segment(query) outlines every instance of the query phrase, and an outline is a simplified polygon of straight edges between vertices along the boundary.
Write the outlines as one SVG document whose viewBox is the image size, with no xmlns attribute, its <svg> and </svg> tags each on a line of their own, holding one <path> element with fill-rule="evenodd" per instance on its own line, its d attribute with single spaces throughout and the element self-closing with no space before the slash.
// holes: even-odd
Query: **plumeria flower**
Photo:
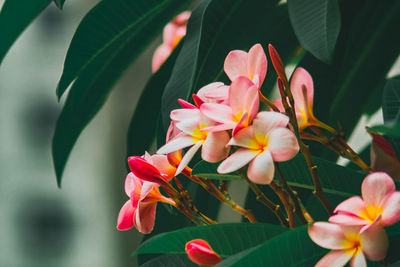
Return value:
<svg viewBox="0 0 400 267">
<path fill-rule="evenodd" d="M 374 228 L 376 225 L 387 226 L 394 224 L 400 220 L 400 192 L 395 190 L 395 185 L 391 177 L 382 172 L 376 172 L 368 175 L 363 181 L 361 190 L 362 192 L 362 198 L 355 196 L 348 199 L 339 204 L 333 212 L 337 213 L 329 218 L 330 222 L 343 225 L 358 225 L 363 227 L 359 230 L 362 232 L 370 228 Z"/>
<path fill-rule="evenodd" d="M 313 242 L 324 248 L 331 249 L 333 250 L 323 257 L 316 265 L 316 267 L 335 267 L 344 266 L 350 259 L 350 266 L 355 267 L 367 267 L 366 258 L 373 261 L 379 261 L 384 259 L 386 255 L 388 247 L 388 238 L 385 229 L 382 227 L 375 227 L 361 233 L 359 233 L 360 227 L 358 226 L 342 226 L 325 222 L 317 222 L 308 227 L 308 233 Z"/>
<path fill-rule="evenodd" d="M 185 148 L 190 147 L 183 157 L 176 171 L 175 175 L 178 175 L 190 161 L 201 146 L 202 148 L 202 159 L 209 162 L 218 162 L 227 156 L 229 152 L 229 149 L 226 145 L 230 139 L 229 135 L 226 131 L 214 132 L 209 133 L 201 130 L 203 129 L 214 124 L 214 123 L 201 114 L 199 109 L 182 109 L 178 110 L 171 111 L 171 119 L 175 121 L 175 126 L 182 132 L 163 146 L 156 152 L 159 154 L 167 154 Z"/>
<path fill-rule="evenodd" d="M 125 191 L 130 199 L 124 204 L 119 213 L 117 225 L 117 230 L 128 230 L 135 226 L 139 232 L 146 234 L 151 232 L 154 227 L 157 202 L 163 202 L 175 206 L 175 202 L 173 200 L 162 195 L 159 190 L 159 184 L 147 181 L 139 178 L 131 172 L 127 175 L 125 183 Z M 146 153 L 144 161 L 146 162 L 160 173 L 167 182 L 173 177 L 174 169 L 168 162 L 166 156 L 156 155 L 151 156 Z M 136 166 L 133 162 L 129 162 L 131 169 L 135 170 L 140 167 Z"/>
<path fill-rule="evenodd" d="M 186 25 L 188 20 L 190 16 L 190 11 L 185 11 L 176 17 L 169 23 L 165 27 L 163 31 L 163 42 L 156 50 L 153 56 L 152 63 L 152 71 L 155 73 L 168 57 L 176 46 L 177 46 L 181 39 L 185 36 L 186 32 Z"/>
<path fill-rule="evenodd" d="M 213 266 L 221 262 L 222 261 L 221 257 L 217 254 L 205 240 L 200 239 L 196 239 L 190 241 L 186 243 L 185 248 L 185 250 L 189 258 L 195 263 L 199 265 L 206 266 Z"/>
<path fill-rule="evenodd" d="M 227 144 L 241 147 L 234 153 L 220 164 L 217 170 L 220 173 L 229 173 L 239 169 L 250 163 L 248 169 L 247 175 L 250 180 L 259 184 L 267 184 L 272 181 L 274 174 L 274 161 L 286 161 L 294 157 L 299 152 L 299 146 L 296 138 L 292 131 L 286 128 L 290 119 L 286 116 L 277 112 L 268 112 L 264 111 L 257 114 L 252 125 L 239 131 Z"/>
<path fill-rule="evenodd" d="M 304 68 L 299 67 L 295 71 L 292 76 L 290 84 L 290 88 L 295 102 L 295 109 L 299 127 L 300 131 L 307 127 L 311 125 L 315 125 L 318 121 L 315 117 L 313 113 L 313 97 L 314 93 L 313 82 L 312 78 L 308 72 Z M 277 99 L 274 103 L 277 108 L 283 112 L 284 108 L 281 99 Z"/>
<path fill-rule="evenodd" d="M 229 91 L 228 105 L 215 103 L 206 103 L 200 106 L 201 113 L 210 119 L 218 123 L 217 125 L 206 128 L 205 131 L 217 131 L 233 129 L 232 134 L 235 135 L 239 130 L 249 126 L 259 110 L 259 101 L 258 88 L 247 78 L 243 76 L 240 76 L 232 82 Z"/>
<path fill-rule="evenodd" d="M 250 49 L 248 53 L 244 51 L 240 50 L 235 50 L 230 52 L 227 56 L 224 63 L 224 70 L 227 75 L 230 79 L 232 81 L 241 76 L 247 77 L 250 80 L 259 88 L 260 88 L 265 78 L 267 70 L 267 59 L 264 50 L 260 44 L 256 44 Z"/>
</svg>

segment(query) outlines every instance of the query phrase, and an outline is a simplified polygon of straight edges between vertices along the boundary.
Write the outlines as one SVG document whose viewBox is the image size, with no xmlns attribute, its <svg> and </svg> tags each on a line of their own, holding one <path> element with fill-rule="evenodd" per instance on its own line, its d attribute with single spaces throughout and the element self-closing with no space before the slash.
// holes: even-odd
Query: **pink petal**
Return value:
<svg viewBox="0 0 400 267">
<path fill-rule="evenodd" d="M 400 179 L 400 162 L 398 161 L 394 151 L 390 143 L 381 136 L 377 134 L 370 133 L 373 137 L 373 139 L 370 150 L 371 168 L 376 171 L 384 171 L 390 175 L 394 179 Z"/>
<path fill-rule="evenodd" d="M 185 250 L 187 254 L 190 259 L 191 260 L 197 264 L 204 266 L 213 266 L 217 264 L 223 260 L 213 251 L 211 247 L 205 240 L 199 239 L 194 239 L 196 240 L 189 241 L 185 246 Z"/>
<path fill-rule="evenodd" d="M 170 125 L 167 131 L 166 138 L 166 143 L 168 142 L 180 133 L 182 132 L 177 128 L 176 129 L 175 122 L 173 121 L 171 121 Z"/>
<path fill-rule="evenodd" d="M 270 131 L 269 136 L 268 150 L 271 152 L 273 160 L 278 162 L 282 161 L 286 161 L 294 157 L 298 153 L 299 149 L 299 145 L 295 136 L 293 132 L 286 128 L 275 128 Z"/>
<path fill-rule="evenodd" d="M 174 23 L 169 23 L 164 27 L 163 34 L 163 40 L 166 45 L 172 48 L 174 47 L 175 41 L 177 35 L 177 31 L 179 26 Z"/>
<path fill-rule="evenodd" d="M 195 119 L 191 120 L 187 120 L 181 121 L 176 123 L 176 127 L 186 134 L 190 136 L 195 136 L 196 131 L 198 133 L 200 123 L 199 120 Z M 197 135 L 196 136 L 197 138 Z"/>
<path fill-rule="evenodd" d="M 363 217 L 363 213 L 366 207 L 364 202 L 361 198 L 357 196 L 354 196 L 347 199 L 342 202 L 335 208 L 334 212 L 338 212 L 339 213 L 343 212 L 348 214 L 352 214 L 361 217 Z"/>
<path fill-rule="evenodd" d="M 262 153 L 257 155 L 257 157 L 252 160 L 249 166 L 247 174 L 249 179 L 253 182 L 259 184 L 268 184 L 273 180 L 274 174 L 274 165 L 272 157 L 269 151 L 267 150 L 266 150 Z"/>
<path fill-rule="evenodd" d="M 307 89 L 307 100 L 311 108 L 313 105 L 313 95 L 314 93 L 313 82 L 312 78 L 308 72 L 304 69 L 300 67 L 295 70 L 295 71 L 292 76 L 290 85 L 293 96 L 295 101 L 297 105 L 303 109 L 307 108 L 306 107 L 304 100 L 303 90 L 302 88 L 304 85 Z"/>
<path fill-rule="evenodd" d="M 281 98 L 280 98 L 276 100 L 272 103 L 280 110 L 278 111 L 284 112 L 285 110 L 283 106 Z"/>
<path fill-rule="evenodd" d="M 216 122 L 223 123 L 229 125 L 235 125 L 233 113 L 232 108 L 228 106 L 223 104 L 211 103 L 206 103 L 202 105 L 201 104 L 200 110 L 203 115 L 212 120 Z"/>
<path fill-rule="evenodd" d="M 222 132 L 213 132 L 209 133 L 203 145 L 202 150 L 202 159 L 209 162 L 217 162 L 224 159 L 228 156 L 229 151 L 229 147 L 227 146 L 227 142 L 228 144 L 230 138 L 229 134 L 225 131 L 220 131 Z"/>
<path fill-rule="evenodd" d="M 186 109 L 176 109 L 171 111 L 170 116 L 171 120 L 176 121 L 190 120 L 194 120 L 194 118 L 198 118 L 200 116 L 200 112 L 199 109 L 190 109 L 184 108 Z"/>
<path fill-rule="evenodd" d="M 258 75 L 259 83 L 258 81 L 257 86 L 260 87 L 263 82 L 266 75 L 267 69 L 267 59 L 264 51 L 261 45 L 260 44 L 256 44 L 249 50 L 248 54 L 247 71 L 249 76 L 250 74 L 250 77 L 255 77 L 253 76 Z"/>
<path fill-rule="evenodd" d="M 167 156 L 163 155 L 153 155 L 151 158 L 153 166 L 154 166 L 159 170 L 161 174 L 165 174 L 169 179 L 168 181 L 174 177 L 174 174 L 176 170 L 176 168 L 171 165 L 170 164 L 167 158 Z"/>
<path fill-rule="evenodd" d="M 280 127 L 286 127 L 289 121 L 289 119 L 287 116 L 277 112 L 273 112 L 263 111 L 257 114 L 253 122 L 253 124 L 255 131 L 255 135 L 261 135 L 266 136 L 272 129 Z"/>
<path fill-rule="evenodd" d="M 218 173 L 229 173 L 237 170 L 241 168 L 250 162 L 253 158 L 257 156 L 257 152 L 243 148 L 242 148 L 237 151 L 231 155 L 221 163 L 217 169 Z"/>
<path fill-rule="evenodd" d="M 343 247 L 343 241 L 345 240 L 345 236 L 342 228 L 338 225 L 325 222 L 316 222 L 308 227 L 308 233 L 312 241 L 324 248 L 331 249 L 341 249 L 347 249 Z"/>
<path fill-rule="evenodd" d="M 214 126 L 210 126 L 205 128 L 202 128 L 201 131 L 208 132 L 217 132 L 224 131 L 232 129 L 235 125 L 232 123 L 224 123 L 222 124 L 218 124 Z"/>
<path fill-rule="evenodd" d="M 221 83 L 223 85 L 220 85 L 212 90 L 208 90 L 208 91 L 204 93 L 204 95 L 206 98 L 220 101 L 224 101 L 228 99 L 229 95 L 229 86 L 225 85 Z"/>
<path fill-rule="evenodd" d="M 369 223 L 369 221 L 361 218 L 357 216 L 349 214 L 344 213 L 340 213 L 335 215 L 334 215 L 329 218 L 329 222 L 332 223 L 343 225 L 368 225 Z"/>
<path fill-rule="evenodd" d="M 382 216 L 382 225 L 384 226 L 388 226 L 397 223 L 400 219 L 400 192 L 396 191 L 389 194 L 384 198 L 381 204 L 381 208 L 383 209 Z"/>
<path fill-rule="evenodd" d="M 120 211 L 118 216 L 117 227 L 118 230 L 128 230 L 134 226 L 134 214 L 135 210 L 133 206 L 132 205 L 131 200 L 128 200 L 123 206 Z"/>
<path fill-rule="evenodd" d="M 244 112 L 241 118 L 234 128 L 233 128 L 232 132 L 232 136 L 236 135 L 239 131 L 245 128 L 249 125 L 249 117 L 247 112 Z"/>
<path fill-rule="evenodd" d="M 191 12 L 189 11 L 185 11 L 181 13 L 175 17 L 173 21 L 178 24 L 186 24 L 189 18 L 190 18 Z"/>
<path fill-rule="evenodd" d="M 152 61 L 152 71 L 153 73 L 156 72 L 168 57 L 172 51 L 172 50 L 168 45 L 164 44 L 163 44 L 159 46 L 154 53 Z"/>
<path fill-rule="evenodd" d="M 233 81 L 230 87 L 229 96 L 229 102 L 230 106 L 232 109 L 233 114 L 241 114 L 244 110 L 248 110 L 249 108 L 249 103 L 246 103 L 246 96 L 250 87 L 254 85 L 247 77 L 243 76 L 240 76 L 234 80 Z M 253 95 L 250 96 L 251 101 L 254 99 Z M 257 95 L 258 94 L 258 90 L 256 89 L 255 91 Z M 252 94 L 254 94 L 254 90 L 251 90 Z"/>
<path fill-rule="evenodd" d="M 184 100 L 179 98 L 178 100 L 177 100 L 179 104 L 180 104 L 183 109 L 198 109 L 198 107 Z"/>
<path fill-rule="evenodd" d="M 363 181 L 361 190 L 363 199 L 365 203 L 365 205 L 369 205 L 378 206 L 385 196 L 385 195 L 395 191 L 395 186 L 392 178 L 385 173 L 381 172 L 376 172 L 368 175 Z"/>
<path fill-rule="evenodd" d="M 246 110 L 248 111 L 249 115 L 249 123 L 251 123 L 256 116 L 258 112 L 259 108 L 259 96 L 258 89 L 254 86 L 250 88 L 249 87 L 246 97 L 246 102 L 249 104 L 246 104 Z"/>
<path fill-rule="evenodd" d="M 343 250 L 333 250 L 324 256 L 315 266 L 316 267 L 338 267 L 343 266 L 351 259 L 352 255 L 349 251 Z"/>
<path fill-rule="evenodd" d="M 350 266 L 353 267 L 367 267 L 367 265 L 365 257 L 363 253 L 361 252 L 360 252 L 353 256 L 350 262 Z"/>
<path fill-rule="evenodd" d="M 140 179 L 146 181 L 158 183 L 162 183 L 165 181 L 164 180 L 157 168 L 156 168 L 144 159 L 140 157 L 134 156 L 128 158 L 128 163 L 131 170 L 134 175 Z"/>
<path fill-rule="evenodd" d="M 180 134 L 160 148 L 158 149 L 157 154 L 167 154 L 185 148 L 194 144 L 195 142 L 195 140 L 190 136 L 184 133 L 182 133 Z"/>
<path fill-rule="evenodd" d="M 151 182 L 145 181 L 141 189 L 140 197 L 139 202 L 144 200 L 149 194 L 153 189 L 158 187 L 158 184 Z"/>
<path fill-rule="evenodd" d="M 215 96 L 217 96 L 217 100 L 223 94 L 227 94 L 228 93 L 227 90 L 229 87 L 225 86 L 222 82 L 215 82 L 205 86 L 198 90 L 197 94 L 196 95 L 205 102 L 211 102 L 213 101 L 209 99 L 215 99 L 214 95 Z M 225 100 L 227 97 L 227 95 L 225 95 Z M 226 89 L 222 89 L 225 88 L 227 88 Z"/>
<path fill-rule="evenodd" d="M 136 227 L 138 231 L 144 234 L 148 234 L 149 233 L 153 230 L 155 222 L 155 218 L 156 210 L 157 203 L 145 203 L 143 202 L 136 211 L 135 218 Z"/>
<path fill-rule="evenodd" d="M 362 242 L 362 250 L 366 257 L 371 260 L 376 261 L 383 260 L 386 256 L 389 244 L 389 243 L 385 228 L 380 226 L 376 226 L 368 229 L 361 234 Z"/>
<path fill-rule="evenodd" d="M 126 178 L 125 183 L 125 191 L 129 198 L 131 195 L 135 190 L 139 189 L 140 192 L 141 188 L 143 181 L 142 181 L 136 177 L 131 173 L 129 173 Z"/>
<path fill-rule="evenodd" d="M 239 50 L 234 50 L 229 53 L 226 58 L 224 64 L 224 70 L 227 75 L 230 79 L 232 81 L 236 79 L 237 77 L 242 76 L 247 76 L 247 63 L 248 55 L 246 52 Z"/>
<path fill-rule="evenodd" d="M 228 144 L 229 145 L 233 145 L 247 148 L 252 149 L 259 149 L 259 145 L 258 144 L 255 140 L 254 133 L 254 129 L 253 125 L 243 129 L 236 133 L 231 139 Z"/>
<path fill-rule="evenodd" d="M 177 176 L 188 164 L 198 150 L 202 145 L 203 141 L 199 141 L 193 145 L 185 154 L 182 159 L 176 171 L 174 176 Z"/>
</svg>

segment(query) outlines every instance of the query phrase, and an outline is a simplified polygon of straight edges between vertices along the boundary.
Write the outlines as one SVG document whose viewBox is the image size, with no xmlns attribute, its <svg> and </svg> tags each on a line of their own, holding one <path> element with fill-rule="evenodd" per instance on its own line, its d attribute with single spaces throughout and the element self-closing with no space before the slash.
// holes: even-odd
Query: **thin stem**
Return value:
<svg viewBox="0 0 400 267">
<path fill-rule="evenodd" d="M 294 204 L 294 211 L 301 222 L 303 224 L 307 224 L 308 222 L 304 215 L 306 213 L 308 213 L 305 208 L 300 205 L 301 201 L 298 195 L 288 184 L 280 168 L 279 163 L 275 162 L 275 167 L 281 179 L 284 188 L 288 193 L 292 200 Z"/>
<path fill-rule="evenodd" d="M 238 174 L 248 183 L 250 187 L 256 195 L 256 199 L 259 201 L 271 210 L 276 216 L 283 226 L 288 227 L 289 227 L 288 221 L 285 217 L 279 205 L 274 204 L 270 199 L 268 199 L 258 186 L 252 182 L 245 176 L 240 173 Z"/>
<path fill-rule="evenodd" d="M 243 208 L 232 200 L 228 192 L 223 193 L 215 186 L 213 182 L 208 179 L 201 177 L 191 175 L 191 169 L 187 166 L 182 173 L 187 177 L 201 186 L 209 193 L 222 202 L 230 206 L 231 208 L 245 217 L 252 223 L 256 222 L 255 216 L 253 214 L 250 210 L 247 210 Z"/>
<path fill-rule="evenodd" d="M 272 103 L 274 102 L 272 102 L 263 95 L 259 89 L 259 92 L 260 100 L 272 108 L 274 111 L 279 112 L 281 111 Z"/>
<path fill-rule="evenodd" d="M 272 181 L 269 185 L 272 189 L 278 196 L 285 208 L 288 218 L 289 224 L 289 228 L 293 229 L 296 227 L 295 223 L 293 210 L 291 205 L 288 199 L 289 196 L 282 190 L 278 184 Z"/>
<path fill-rule="evenodd" d="M 289 115 L 290 121 L 294 128 L 295 133 L 300 147 L 300 151 L 304 156 L 306 160 L 310 174 L 311 174 L 315 188 L 313 192 L 315 194 L 329 214 L 332 214 L 333 209 L 323 192 L 318 173 L 317 167 L 313 162 L 308 146 L 304 143 L 300 137 L 300 133 L 295 113 L 295 104 L 294 99 L 289 86 L 288 82 L 285 82 L 285 85 L 278 77 L 278 85 L 281 93 L 283 106 L 285 107 L 285 112 Z M 286 95 L 288 98 L 290 103 L 290 107 L 289 107 L 286 99 Z"/>
</svg>

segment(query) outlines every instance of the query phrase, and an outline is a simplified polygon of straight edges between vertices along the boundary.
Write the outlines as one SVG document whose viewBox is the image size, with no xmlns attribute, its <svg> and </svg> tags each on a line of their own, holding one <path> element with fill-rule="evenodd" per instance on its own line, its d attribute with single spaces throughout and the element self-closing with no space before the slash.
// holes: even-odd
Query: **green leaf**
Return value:
<svg viewBox="0 0 400 267">
<path fill-rule="evenodd" d="M 220 163 L 211 163 L 204 161 L 200 161 L 194 166 L 192 170 L 192 174 L 197 176 L 215 180 L 242 180 L 242 178 L 234 173 L 232 174 L 220 174 L 217 172 L 217 168 Z"/>
<path fill-rule="evenodd" d="M 65 0 L 53 0 L 55 4 L 56 4 L 59 9 L 63 9 L 63 7 Z"/>
<path fill-rule="evenodd" d="M 309 54 L 305 56 L 300 65 L 310 72 L 314 81 L 314 112 L 317 118 L 333 126 L 340 122 L 346 134 L 350 134 L 367 106 L 378 87 L 384 83 L 387 74 L 400 52 L 400 38 L 392 38 L 398 34 L 398 25 L 400 25 L 400 2 L 393 0 L 386 1 L 362 0 L 342 1 L 342 30 L 339 36 L 335 56 L 331 65 L 327 65 L 317 60 Z M 318 150 L 313 150 L 314 155 L 323 155 L 325 159 L 328 154 L 323 154 Z"/>
<path fill-rule="evenodd" d="M 0 64 L 10 48 L 19 36 L 34 19 L 48 6 L 51 0 L 34 0 L 24 1 L 22 4 L 20 1 L 10 0 L 6 0 L 1 10 L 0 17 L 0 32 L 1 36 L 0 49 Z"/>
<path fill-rule="evenodd" d="M 52 145 L 53 159 L 58 185 L 61 183 L 61 178 L 66 162 L 74 144 L 82 131 L 102 106 L 107 98 L 114 84 L 126 69 L 145 47 L 172 17 L 190 2 L 189 0 L 112 0 L 101 2 L 86 15 L 75 34 L 68 51 L 64 67 L 64 71 L 59 84 L 58 97 L 75 77 L 79 75 L 72 87 L 57 123 Z"/>
<path fill-rule="evenodd" d="M 149 148 L 153 141 L 155 136 L 158 116 L 159 116 L 161 108 L 161 96 L 166 84 L 168 81 L 174 64 L 178 54 L 182 46 L 183 40 L 182 40 L 165 62 L 161 66 L 157 72 L 153 74 L 143 90 L 137 104 L 128 129 L 127 144 L 127 150 L 128 156 L 133 155 L 142 155 Z"/>
<path fill-rule="evenodd" d="M 188 24 L 188 29 L 185 43 L 179 55 L 171 76 L 163 95 L 162 104 L 164 128 L 168 127 L 170 121 L 169 116 L 171 110 L 179 107 L 176 99 L 180 98 L 188 100 L 192 93 L 209 83 L 216 81 L 228 82 L 223 70 L 224 59 L 231 50 L 239 49 L 248 51 L 250 47 L 257 43 L 261 43 L 265 48 L 268 43 L 272 43 L 278 50 L 284 61 L 295 53 L 298 44 L 290 26 L 287 10 L 285 5 L 276 6 L 278 1 L 272 0 L 253 0 L 250 5 L 248 0 L 225 0 L 215 1 L 205 0 L 194 10 Z M 268 95 L 276 81 L 270 74 L 274 71 L 271 71 L 264 83 L 263 92 Z"/>
<path fill-rule="evenodd" d="M 337 39 L 338 38 L 341 26 L 341 18 L 338 0 L 288 0 L 288 7 L 290 20 L 295 33 L 301 45 L 318 59 L 327 63 L 331 62 L 334 52 Z"/>
<path fill-rule="evenodd" d="M 355 195 L 359 195 L 362 181 L 367 174 L 364 172 L 341 166 L 318 157 L 313 157 L 314 162 L 317 167 L 321 184 L 324 192 L 340 196 L 349 197 Z M 303 156 L 300 154 L 288 161 L 279 163 L 280 168 L 285 178 L 290 185 L 307 189 L 314 190 L 314 186 L 312 178 L 308 170 L 308 166 Z M 194 166 L 193 173 L 195 175 L 211 179 L 224 180 L 241 180 L 242 178 L 236 174 L 222 175 L 217 173 L 216 168 L 217 170 L 218 163 L 210 163 L 203 161 Z M 280 180 L 279 176 L 275 172 L 275 178 L 273 179 Z"/>
<path fill-rule="evenodd" d="M 281 234 L 274 237 L 268 241 L 258 246 L 228 258 L 216 266 L 218 267 L 231 266 L 269 266 L 274 267 L 285 266 L 313 266 L 322 256 L 327 250 L 320 247 L 313 243 L 309 237 L 307 231 L 307 226 L 303 226 L 292 230 L 289 230 Z"/>
<path fill-rule="evenodd" d="M 148 261 L 140 266 L 141 267 L 198 267 L 198 265 L 193 262 L 189 259 L 187 255 L 178 255 L 173 254 L 169 255 L 166 255 L 160 256 Z"/>
<path fill-rule="evenodd" d="M 175 231 L 158 235 L 148 240 L 141 244 L 134 254 L 155 253 L 184 254 L 185 252 L 185 244 L 189 241 L 195 239 L 205 239 L 215 251 L 222 257 L 226 257 L 244 250 L 250 247 L 258 245 L 275 236 L 287 230 L 284 227 L 273 225 L 257 223 L 228 223 L 226 224 L 219 224 L 190 227 Z"/>
</svg>

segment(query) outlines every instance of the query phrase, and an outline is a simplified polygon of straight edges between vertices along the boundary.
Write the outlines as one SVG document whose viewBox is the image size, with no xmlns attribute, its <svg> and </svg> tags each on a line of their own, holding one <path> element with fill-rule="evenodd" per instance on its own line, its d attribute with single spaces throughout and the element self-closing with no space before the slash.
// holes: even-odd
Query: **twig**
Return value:
<svg viewBox="0 0 400 267">
<path fill-rule="evenodd" d="M 293 229 L 296 227 L 295 223 L 293 210 L 291 205 L 288 199 L 289 197 L 282 189 L 278 184 L 273 181 L 269 184 L 269 185 L 273 191 L 277 194 L 285 208 L 288 217 L 289 227 L 289 228 Z"/>
</svg>

